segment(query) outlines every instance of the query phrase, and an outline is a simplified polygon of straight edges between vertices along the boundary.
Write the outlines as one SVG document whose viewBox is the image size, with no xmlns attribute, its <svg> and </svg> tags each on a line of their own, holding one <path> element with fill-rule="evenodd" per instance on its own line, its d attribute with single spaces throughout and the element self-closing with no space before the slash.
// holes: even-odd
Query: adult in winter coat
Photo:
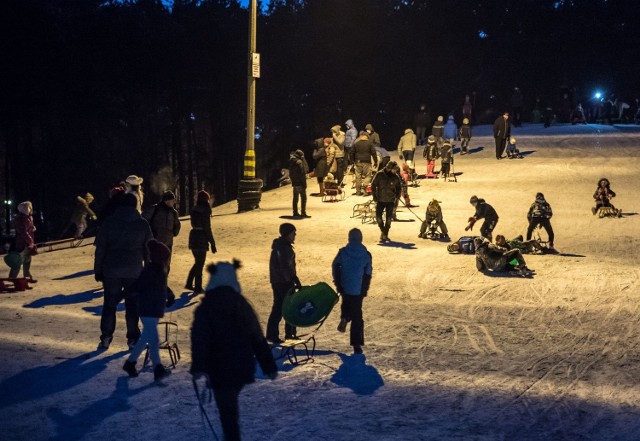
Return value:
<svg viewBox="0 0 640 441">
<path fill-rule="evenodd" d="M 98 225 L 101 226 L 104 221 L 105 220 L 115 213 L 116 209 L 120 206 L 121 199 L 125 193 L 124 184 L 113 187 L 113 188 L 109 190 L 109 199 L 103 207 L 97 220 Z"/>
<path fill-rule="evenodd" d="M 417 144 L 417 137 L 411 128 L 405 130 L 404 135 L 400 138 L 398 146 L 398 152 L 400 159 L 406 162 L 414 160 L 414 156 Z"/>
<path fill-rule="evenodd" d="M 507 140 L 510 138 L 511 130 L 511 124 L 509 120 L 509 113 L 505 112 L 495 120 L 493 127 L 493 132 L 495 141 L 496 151 L 496 159 L 501 160 L 506 147 Z"/>
<path fill-rule="evenodd" d="M 77 239 L 83 238 L 82 237 L 87 228 L 87 217 L 89 217 L 96 222 L 97 217 L 93 210 L 89 207 L 94 200 L 92 193 L 86 193 L 83 198 L 81 195 L 76 197 L 76 206 L 71 218 L 71 223 L 75 226 L 76 230 L 74 236 Z"/>
<path fill-rule="evenodd" d="M 417 142 L 419 146 L 425 145 L 427 136 L 427 128 L 431 126 L 431 118 L 424 104 L 422 104 L 418 113 L 414 117 L 414 127 L 416 128 L 416 132 Z"/>
<path fill-rule="evenodd" d="M 428 227 L 433 223 L 441 230 L 443 239 L 449 239 L 448 230 L 445 223 L 444 223 L 442 211 L 440 204 L 436 199 L 433 199 L 428 205 L 426 210 L 425 219 L 422 223 L 418 238 L 428 238 L 427 231 Z"/>
<path fill-rule="evenodd" d="M 363 131 L 354 145 L 353 158 L 355 166 L 356 182 L 356 195 L 360 196 L 366 194 L 366 189 L 371 179 L 372 162 L 376 168 L 378 164 L 378 162 L 376 150 L 367 133 Z"/>
<path fill-rule="evenodd" d="M 351 119 L 348 119 L 344 125 L 348 128 L 344 135 L 344 148 L 345 160 L 350 164 L 352 163 L 352 159 L 353 146 L 358 138 L 358 130 Z"/>
<path fill-rule="evenodd" d="M 303 151 L 298 149 L 290 154 L 289 161 L 289 174 L 293 190 L 293 199 L 292 203 L 293 207 L 293 217 L 300 217 L 300 212 L 302 217 L 309 217 L 306 212 L 307 197 L 306 193 L 307 183 L 307 175 L 309 168 Z M 301 211 L 298 211 L 298 200 L 301 199 Z"/>
<path fill-rule="evenodd" d="M 295 242 L 296 232 L 295 226 L 289 223 L 282 223 L 279 228 L 280 237 L 276 238 L 272 244 L 269 266 L 270 278 L 273 294 L 273 303 L 271 312 L 268 320 L 266 334 L 267 339 L 276 344 L 282 341 L 279 337 L 279 325 L 282 318 L 282 308 L 284 299 L 288 292 L 296 286 L 301 286 L 296 269 L 295 252 L 293 246 Z M 296 337 L 296 328 L 285 322 L 285 339 L 291 339 Z"/>
<path fill-rule="evenodd" d="M 438 141 L 444 138 L 444 117 L 442 116 L 438 116 L 438 117 L 432 128 L 432 132 L 431 134 L 435 137 L 437 142 Z"/>
<path fill-rule="evenodd" d="M 345 247 L 341 248 L 332 263 L 332 271 L 334 283 L 342 298 L 341 311 L 341 320 L 338 328 L 338 332 L 345 332 L 347 324 L 351 321 L 350 336 L 350 342 L 355 354 L 362 354 L 362 347 L 364 343 L 364 323 L 362 309 L 363 299 L 367 296 L 372 276 L 372 257 L 364 245 L 362 232 L 355 228 L 348 233 L 348 243 Z"/>
<path fill-rule="evenodd" d="M 323 138 L 319 138 L 314 141 L 315 147 L 312 156 L 315 162 L 315 169 L 314 173 L 316 177 L 319 187 L 319 191 L 318 196 L 322 197 L 324 194 L 324 186 L 323 182 L 328 173 L 329 173 L 327 161 L 327 157 L 325 141 Z"/>
<path fill-rule="evenodd" d="M 142 213 L 142 208 L 144 200 L 144 194 L 142 188 L 143 178 L 139 177 L 135 175 L 131 175 L 126 178 L 125 183 L 125 193 L 132 194 L 136 195 L 137 201 L 137 209 L 139 213 Z"/>
<path fill-rule="evenodd" d="M 240 265 L 237 260 L 232 263 L 224 262 L 208 266 L 207 270 L 211 273 L 211 279 L 206 288 L 206 293 L 195 312 L 191 332 L 192 363 L 190 372 L 195 380 L 203 376 L 207 378 L 207 387 L 211 388 L 218 408 L 225 441 L 240 441 L 238 397 L 243 387 L 255 381 L 256 358 L 265 376 L 271 379 L 277 378 L 277 368 L 255 312 L 249 303 L 242 295 L 236 272 Z"/>
<path fill-rule="evenodd" d="M 594 193 L 593 197 L 596 203 L 596 207 L 592 208 L 592 213 L 595 215 L 600 208 L 610 208 L 615 210 L 615 208 L 611 201 L 612 198 L 616 197 L 616 193 L 610 188 L 610 181 L 606 178 L 602 178 L 598 181 L 598 185 Z"/>
<path fill-rule="evenodd" d="M 172 250 L 174 238 L 180 233 L 181 225 L 179 215 L 175 207 L 175 194 L 171 191 L 165 191 L 162 196 L 162 201 L 154 206 L 149 222 L 154 238 L 168 247 L 170 251 Z M 168 267 L 170 269 L 171 254 L 170 253 Z"/>
<path fill-rule="evenodd" d="M 386 242 L 390 241 L 388 234 L 391 227 L 396 200 L 400 198 L 402 187 L 402 183 L 398 173 L 399 167 L 395 161 L 391 161 L 385 168 L 376 174 L 371 184 L 371 187 L 373 199 L 376 203 L 376 220 L 381 232 L 380 242 Z M 384 220 L 382 216 L 384 212 L 386 216 Z"/>
<path fill-rule="evenodd" d="M 328 173 L 335 175 L 337 174 L 338 166 L 336 155 L 337 149 L 336 145 L 333 142 L 331 138 L 325 138 L 324 141 Z"/>
<path fill-rule="evenodd" d="M 377 147 L 381 146 L 381 142 L 379 134 L 376 132 L 371 124 L 366 124 L 365 129 L 369 137 L 369 139 L 372 143 L 374 147 Z"/>
<path fill-rule="evenodd" d="M 346 167 L 345 160 L 345 150 L 346 134 L 341 129 L 341 125 L 336 125 L 331 128 L 332 138 L 332 142 L 335 147 L 336 172 L 334 175 L 340 184 L 342 183 L 344 176 L 344 172 Z"/>
<path fill-rule="evenodd" d="M 486 203 L 485 199 L 480 199 L 475 195 L 470 198 L 470 203 L 476 210 L 474 215 L 469 220 L 469 224 L 465 229 L 465 231 L 473 230 L 474 223 L 481 219 L 485 219 L 480 229 L 481 236 L 491 241 L 492 239 L 492 233 L 499 220 L 497 213 L 493 207 Z"/>
<path fill-rule="evenodd" d="M 548 235 L 549 246 L 552 250 L 554 247 L 554 234 L 553 229 L 550 223 L 550 219 L 552 218 L 553 214 L 550 204 L 545 199 L 544 195 L 541 193 L 537 193 L 535 199 L 528 212 L 527 217 L 529 224 L 527 232 L 526 239 L 528 242 L 530 240 L 534 229 L 539 226 L 545 229 Z"/>
<path fill-rule="evenodd" d="M 188 244 L 189 248 L 192 252 L 194 259 L 194 264 L 190 270 L 185 287 L 186 289 L 191 290 L 196 294 L 200 294 L 204 292 L 202 285 L 202 274 L 209 248 L 213 254 L 217 253 L 216 243 L 211 228 L 211 219 L 212 213 L 209 193 L 202 189 L 197 195 L 196 205 L 191 210 L 190 214 L 192 228 L 189 235 Z"/>
<path fill-rule="evenodd" d="M 472 129 L 468 118 L 464 118 L 463 123 L 460 128 L 458 133 L 458 137 L 461 142 L 461 155 L 467 154 L 470 141 L 472 134 Z"/>
<path fill-rule="evenodd" d="M 513 94 L 511 98 L 511 107 L 513 115 L 513 123 L 515 127 L 520 127 L 522 122 L 522 116 L 524 105 L 524 98 L 519 88 L 515 86 Z"/>
<path fill-rule="evenodd" d="M 510 250 L 492 244 L 485 238 L 476 238 L 474 240 L 476 259 L 476 267 L 478 271 L 482 271 L 487 270 L 493 272 L 500 272 L 509 271 L 513 269 L 517 270 L 521 275 L 526 276 L 532 275 L 533 271 L 528 268 L 520 250 L 516 249 Z M 516 262 L 515 266 L 512 262 L 514 258 Z"/>
<path fill-rule="evenodd" d="M 31 283 L 37 283 L 30 271 L 32 256 L 37 254 L 35 239 L 35 233 L 36 229 L 32 218 L 33 207 L 31 201 L 26 201 L 19 204 L 17 208 L 17 213 L 14 219 L 15 239 L 15 245 L 12 250 L 22 255 L 22 262 L 21 266 L 23 271 L 23 276 L 28 279 Z M 20 271 L 20 265 L 16 268 L 12 268 L 9 274 L 9 278 L 17 278 Z"/>
<path fill-rule="evenodd" d="M 103 283 L 104 291 L 104 301 L 100 326 L 101 332 L 99 349 L 108 349 L 113 337 L 116 325 L 116 312 L 117 306 L 124 298 L 126 310 L 127 340 L 130 348 L 134 346 L 140 336 L 138 308 L 135 296 L 129 289 L 138 278 L 143 268 L 143 263 L 149 261 L 147 242 L 153 238 L 148 222 L 137 212 L 138 201 L 134 194 L 126 194 L 122 197 L 121 205 L 112 216 L 105 220 L 96 238 L 95 245 L 95 256 L 94 269 L 96 281 Z"/>
<path fill-rule="evenodd" d="M 138 372 L 135 366 L 140 355 L 148 347 L 149 355 L 154 368 L 154 380 L 157 381 L 169 375 L 172 372 L 162 365 L 159 352 L 158 322 L 164 315 L 165 307 L 173 304 L 175 298 L 168 288 L 167 283 L 168 267 L 171 256 L 171 251 L 163 242 L 153 239 L 147 243 L 150 261 L 143 269 L 139 278 L 130 288 L 137 298 L 139 316 L 143 325 L 143 330 L 123 367 L 130 377 L 138 377 Z"/>
<path fill-rule="evenodd" d="M 445 139 L 450 141 L 451 142 L 457 139 L 458 133 L 458 128 L 454 120 L 454 119 L 453 115 L 449 115 L 447 123 L 445 124 L 444 131 L 444 137 Z"/>
</svg>

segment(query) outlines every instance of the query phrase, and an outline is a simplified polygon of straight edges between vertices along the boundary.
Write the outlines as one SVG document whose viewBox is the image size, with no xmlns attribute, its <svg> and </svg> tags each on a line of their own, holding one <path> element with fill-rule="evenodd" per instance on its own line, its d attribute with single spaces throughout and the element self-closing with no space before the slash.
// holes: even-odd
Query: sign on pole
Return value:
<svg viewBox="0 0 640 441">
<path fill-rule="evenodd" d="M 252 77 L 255 78 L 260 78 L 260 54 L 258 53 L 252 53 Z"/>
</svg>

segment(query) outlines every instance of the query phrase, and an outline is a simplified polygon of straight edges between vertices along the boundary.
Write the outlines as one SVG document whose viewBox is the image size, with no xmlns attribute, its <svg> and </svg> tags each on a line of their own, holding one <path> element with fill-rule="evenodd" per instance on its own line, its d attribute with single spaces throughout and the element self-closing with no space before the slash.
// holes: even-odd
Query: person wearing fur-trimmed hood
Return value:
<svg viewBox="0 0 640 441">
<path fill-rule="evenodd" d="M 17 213 L 14 219 L 15 237 L 15 244 L 11 250 L 22 254 L 22 264 L 16 268 L 11 268 L 9 278 L 17 278 L 22 267 L 24 277 L 28 279 L 32 283 L 38 282 L 33 277 L 30 271 L 32 255 L 37 254 L 35 239 L 35 234 L 36 228 L 34 224 L 32 215 L 33 211 L 33 206 L 30 201 L 26 201 L 19 204 L 17 208 Z"/>
</svg>

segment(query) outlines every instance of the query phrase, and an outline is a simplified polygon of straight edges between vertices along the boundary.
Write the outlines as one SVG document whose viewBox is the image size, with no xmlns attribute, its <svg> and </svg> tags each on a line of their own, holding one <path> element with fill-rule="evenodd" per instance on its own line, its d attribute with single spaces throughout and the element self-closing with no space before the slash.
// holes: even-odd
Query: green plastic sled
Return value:
<svg viewBox="0 0 640 441">
<path fill-rule="evenodd" d="M 310 327 L 318 324 L 325 320 L 339 300 L 339 295 L 327 284 L 322 282 L 315 285 L 297 288 L 293 288 L 286 296 L 283 303 L 283 316 L 286 322 L 291 325 L 297 327 Z"/>
<path fill-rule="evenodd" d="M 23 262 L 23 256 L 21 253 L 17 252 L 13 251 L 15 252 L 10 252 L 4 257 L 4 261 L 10 269 L 15 270 L 19 269 Z"/>
</svg>

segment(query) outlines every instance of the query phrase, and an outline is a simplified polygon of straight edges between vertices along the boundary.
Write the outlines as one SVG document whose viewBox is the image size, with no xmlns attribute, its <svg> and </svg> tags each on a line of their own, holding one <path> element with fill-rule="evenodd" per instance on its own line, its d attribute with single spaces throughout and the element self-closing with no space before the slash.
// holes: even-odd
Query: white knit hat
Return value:
<svg viewBox="0 0 640 441">
<path fill-rule="evenodd" d="M 125 182 L 130 185 L 136 185 L 138 186 L 142 184 L 144 179 L 135 175 L 131 175 L 126 178 Z"/>
</svg>

